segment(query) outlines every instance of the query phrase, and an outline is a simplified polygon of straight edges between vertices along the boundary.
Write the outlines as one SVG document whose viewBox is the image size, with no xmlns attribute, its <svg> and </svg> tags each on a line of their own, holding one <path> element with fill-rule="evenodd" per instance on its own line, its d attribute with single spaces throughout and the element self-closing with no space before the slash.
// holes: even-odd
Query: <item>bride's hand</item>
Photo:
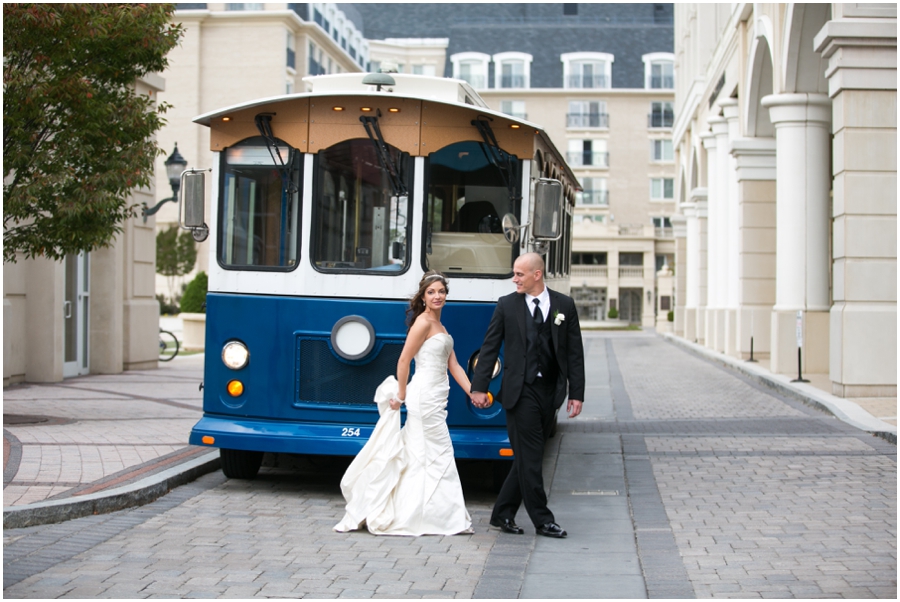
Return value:
<svg viewBox="0 0 900 602">
<path fill-rule="evenodd" d="M 403 402 L 395 397 L 390 399 L 390 406 L 392 410 L 399 410 Z"/>
</svg>

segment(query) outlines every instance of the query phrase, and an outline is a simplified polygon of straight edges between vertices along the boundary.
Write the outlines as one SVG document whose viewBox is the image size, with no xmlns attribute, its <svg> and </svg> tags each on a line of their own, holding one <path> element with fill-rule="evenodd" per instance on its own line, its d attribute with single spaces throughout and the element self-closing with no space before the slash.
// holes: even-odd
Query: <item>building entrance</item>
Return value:
<svg viewBox="0 0 900 602">
<path fill-rule="evenodd" d="M 642 289 L 632 288 L 623 288 L 619 290 L 619 309 L 620 319 L 639 324 L 642 322 Z"/>
<path fill-rule="evenodd" d="M 64 323 L 64 355 L 63 374 L 64 378 L 89 374 L 89 338 L 88 334 L 89 314 L 89 255 L 84 252 L 77 255 L 68 255 L 65 259 L 65 297 L 63 305 Z"/>
</svg>

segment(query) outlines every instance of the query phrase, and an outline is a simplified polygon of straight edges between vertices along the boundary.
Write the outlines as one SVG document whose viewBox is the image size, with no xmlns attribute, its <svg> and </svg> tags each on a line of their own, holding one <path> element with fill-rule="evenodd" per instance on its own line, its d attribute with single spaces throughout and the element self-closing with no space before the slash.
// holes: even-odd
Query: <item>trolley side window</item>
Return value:
<svg viewBox="0 0 900 602">
<path fill-rule="evenodd" d="M 293 269 L 297 263 L 299 243 L 298 238 L 299 229 L 300 153 L 281 143 L 270 150 L 260 138 L 228 148 L 223 155 L 223 179 L 220 218 L 220 235 L 218 243 L 218 260 L 222 267 L 236 269 Z"/>
<path fill-rule="evenodd" d="M 436 269 L 450 276 L 463 274 L 490 277 L 507 277 L 511 272 L 515 249 L 504 237 L 501 224 L 502 216 L 508 213 L 518 214 L 521 195 L 520 163 L 516 157 L 499 151 L 503 165 L 512 167 L 507 179 L 490 157 L 490 151 L 481 142 L 467 141 L 452 144 L 430 155 L 426 166 L 428 191 L 425 212 L 425 244 L 424 269 Z"/>
<path fill-rule="evenodd" d="M 341 142 L 318 153 L 313 195 L 312 258 L 314 267 L 321 271 L 362 271 L 379 274 L 400 273 L 406 269 L 408 262 L 407 246 L 411 198 L 394 194 L 389 175 L 382 166 L 371 141 L 366 139 L 354 139 Z M 412 170 L 409 156 L 392 147 L 387 148 L 408 189 Z"/>
</svg>

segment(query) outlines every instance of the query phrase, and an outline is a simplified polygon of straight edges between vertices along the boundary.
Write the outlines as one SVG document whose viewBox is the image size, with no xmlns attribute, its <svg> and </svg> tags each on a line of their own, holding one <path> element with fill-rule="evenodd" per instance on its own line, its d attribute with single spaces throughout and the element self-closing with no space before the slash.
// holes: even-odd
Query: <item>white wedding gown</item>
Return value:
<svg viewBox="0 0 900 602">
<path fill-rule="evenodd" d="M 406 402 L 407 414 L 405 426 L 400 429 L 400 411 L 390 409 L 389 401 L 397 392 L 397 380 L 391 375 L 377 388 L 375 397 L 380 417 L 370 438 L 348 468 L 341 482 L 341 487 L 346 503 L 345 516 L 335 527 L 334 531 L 345 532 L 367 527 L 372 534 L 415 536 L 431 534 L 450 535 L 471 531 L 471 518 L 466 509 L 446 420 L 446 407 L 449 390 L 448 359 L 453 347 L 453 341 L 449 334 L 441 333 L 426 339 L 415 358 L 415 373 L 407 388 Z"/>
</svg>

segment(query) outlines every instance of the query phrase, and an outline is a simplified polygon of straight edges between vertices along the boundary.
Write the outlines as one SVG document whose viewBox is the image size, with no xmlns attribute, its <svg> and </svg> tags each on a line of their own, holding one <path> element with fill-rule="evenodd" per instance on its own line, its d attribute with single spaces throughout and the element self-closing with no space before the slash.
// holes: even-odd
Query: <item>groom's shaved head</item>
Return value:
<svg viewBox="0 0 900 602">
<path fill-rule="evenodd" d="M 518 257 L 515 262 L 513 270 L 514 274 L 513 281 L 517 287 L 517 292 L 536 296 L 542 292 L 544 288 L 543 280 L 544 262 L 543 258 L 538 253 L 526 253 Z"/>
<path fill-rule="evenodd" d="M 543 274 L 545 267 L 544 261 L 541 255 L 537 253 L 531 252 L 520 256 L 516 262 L 522 261 L 523 267 L 527 267 L 532 272 L 540 270 Z"/>
</svg>

